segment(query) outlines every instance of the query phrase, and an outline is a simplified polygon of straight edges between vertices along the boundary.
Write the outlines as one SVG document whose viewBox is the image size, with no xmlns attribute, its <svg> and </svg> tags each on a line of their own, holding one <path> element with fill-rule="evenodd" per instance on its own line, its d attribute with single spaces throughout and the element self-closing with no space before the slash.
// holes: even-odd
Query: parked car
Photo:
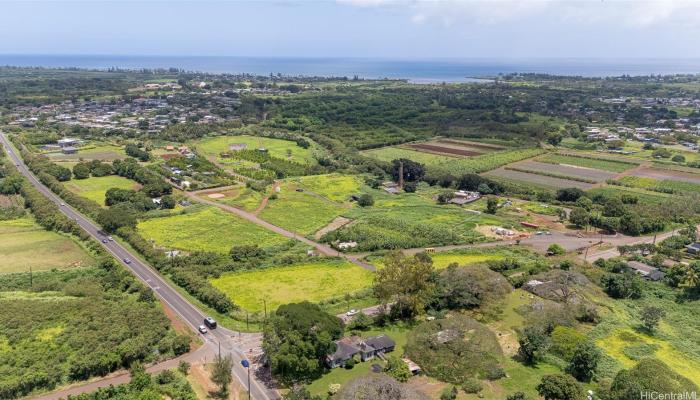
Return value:
<svg viewBox="0 0 700 400">
<path fill-rule="evenodd" d="M 347 312 L 346 313 L 347 316 L 353 316 L 359 313 L 359 311 L 355 309 L 352 309 Z"/>
</svg>

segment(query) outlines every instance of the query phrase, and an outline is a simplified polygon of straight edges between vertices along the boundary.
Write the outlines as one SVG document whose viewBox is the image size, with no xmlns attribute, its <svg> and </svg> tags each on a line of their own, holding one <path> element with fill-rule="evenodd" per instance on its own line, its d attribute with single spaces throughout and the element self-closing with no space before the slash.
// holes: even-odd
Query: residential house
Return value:
<svg viewBox="0 0 700 400">
<path fill-rule="evenodd" d="M 477 200 L 481 197 L 481 194 L 478 192 L 459 190 L 459 191 L 454 192 L 454 197 L 450 201 L 450 203 L 462 205 L 473 202 Z"/>
<path fill-rule="evenodd" d="M 641 262 L 635 261 L 630 261 L 626 264 L 646 280 L 657 281 L 663 278 L 665 274 L 657 268 Z"/>
<path fill-rule="evenodd" d="M 686 246 L 687 252 L 690 254 L 695 255 L 700 254 L 700 242 L 696 242 Z"/>
<path fill-rule="evenodd" d="M 327 356 L 326 362 L 330 368 L 334 368 L 342 366 L 351 359 L 357 356 L 364 362 L 377 356 L 381 357 L 385 353 L 392 352 L 395 348 L 395 343 L 391 338 L 383 334 L 382 335 L 374 336 L 363 339 L 358 336 L 351 336 L 342 338 L 335 342 L 336 346 L 336 351 L 332 354 Z"/>
</svg>

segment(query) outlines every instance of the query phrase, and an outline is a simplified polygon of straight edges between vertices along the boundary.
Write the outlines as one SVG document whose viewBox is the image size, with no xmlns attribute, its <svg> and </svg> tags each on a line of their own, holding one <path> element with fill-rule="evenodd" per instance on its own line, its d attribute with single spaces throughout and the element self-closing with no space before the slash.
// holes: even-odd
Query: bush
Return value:
<svg viewBox="0 0 700 400">
<path fill-rule="evenodd" d="M 565 253 L 565 249 L 560 245 L 555 243 L 551 244 L 548 248 L 547 253 L 551 255 L 561 255 Z"/>
<path fill-rule="evenodd" d="M 188 335 L 177 335 L 173 340 L 172 347 L 174 354 L 177 356 L 184 354 L 190 351 L 190 339 Z"/>
<path fill-rule="evenodd" d="M 563 374 L 554 374 L 552 375 L 545 375 L 536 389 L 541 396 L 546 400 L 583 400 L 584 396 L 582 387 L 574 378 L 569 375 Z"/>
<path fill-rule="evenodd" d="M 464 392 L 468 394 L 474 394 L 479 392 L 483 389 L 483 385 L 478 380 L 474 379 L 468 379 L 463 383 L 462 383 L 461 387 Z"/>
<path fill-rule="evenodd" d="M 568 362 L 574 354 L 575 350 L 579 344 L 583 343 L 586 339 L 585 335 L 572 328 L 564 326 L 556 326 L 551 334 L 551 351 L 563 359 Z"/>
<path fill-rule="evenodd" d="M 349 360 L 345 362 L 344 367 L 346 369 L 353 369 L 357 362 L 354 358 L 350 358 Z"/>
<path fill-rule="evenodd" d="M 363 194 L 359 197 L 358 201 L 358 205 L 362 207 L 368 207 L 373 205 L 374 201 L 373 197 L 369 194 Z"/>
<path fill-rule="evenodd" d="M 409 380 L 412 375 L 408 367 L 404 361 L 397 357 L 393 356 L 389 356 L 387 360 L 387 364 L 385 368 L 384 367 L 384 372 L 395 379 L 400 382 L 405 382 Z"/>
</svg>

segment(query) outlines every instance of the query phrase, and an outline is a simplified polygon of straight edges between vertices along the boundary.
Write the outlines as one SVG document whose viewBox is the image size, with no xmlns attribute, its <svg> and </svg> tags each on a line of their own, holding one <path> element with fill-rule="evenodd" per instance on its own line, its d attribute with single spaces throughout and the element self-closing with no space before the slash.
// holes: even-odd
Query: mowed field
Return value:
<svg viewBox="0 0 700 400">
<path fill-rule="evenodd" d="M 351 195 L 358 194 L 362 185 L 361 177 L 351 175 L 333 174 L 326 175 L 318 175 L 302 177 L 295 180 L 302 188 L 336 202 L 344 202 L 348 201 Z"/>
<path fill-rule="evenodd" d="M 45 230 L 28 217 L 9 221 L 0 221 L 0 273 L 28 272 L 30 267 L 33 271 L 68 268 L 92 265 L 96 261 L 82 247 L 68 237 L 49 231 Z"/>
<path fill-rule="evenodd" d="M 231 145 L 243 144 L 247 146 L 247 149 L 252 150 L 262 147 L 266 148 L 271 156 L 304 164 L 313 162 L 313 151 L 312 147 L 305 149 L 299 146 L 293 141 L 244 135 L 239 135 L 235 136 L 224 136 L 209 138 L 192 143 L 198 152 L 208 157 L 212 156 L 217 157 L 223 152 L 229 152 Z"/>
<path fill-rule="evenodd" d="M 211 283 L 244 309 L 251 312 L 258 312 L 263 311 L 263 300 L 267 301 L 267 308 L 268 312 L 276 309 L 279 305 L 307 300 L 314 302 L 356 291 L 371 286 L 373 279 L 373 273 L 348 262 L 342 261 L 325 261 L 321 262 L 299 264 L 285 267 L 277 267 L 224 274 L 218 278 L 211 280 Z"/>
<path fill-rule="evenodd" d="M 159 246 L 170 249 L 178 249 L 188 251 L 208 251 L 222 253 L 227 253 L 233 245 L 259 245 L 263 247 L 284 243 L 287 239 L 243 219 L 214 207 L 206 207 L 190 206 L 198 208 L 186 213 L 149 219 L 139 222 L 137 229 L 146 239 L 153 240 Z"/>
<path fill-rule="evenodd" d="M 396 146 L 392 146 L 364 151 L 361 154 L 383 161 L 389 162 L 395 159 L 406 158 L 427 165 L 443 163 L 454 159 L 477 156 L 496 151 L 504 150 L 504 147 L 496 145 L 452 139 L 437 139 L 425 142 L 413 143 Z"/>
<path fill-rule="evenodd" d="M 509 168 L 516 168 L 525 171 L 530 171 L 536 174 L 546 174 L 558 175 L 562 177 L 571 177 L 577 179 L 583 179 L 598 182 L 602 182 L 608 179 L 615 177 L 616 173 L 588 167 L 583 167 L 563 164 L 557 165 L 529 160 L 508 165 Z"/>
<path fill-rule="evenodd" d="M 640 168 L 631 174 L 635 176 L 660 180 L 666 180 L 691 183 L 696 184 L 700 184 L 700 174 L 696 174 L 668 169 L 644 168 Z"/>
<path fill-rule="evenodd" d="M 390 162 L 393 160 L 403 158 L 411 160 L 426 165 L 431 165 L 438 164 L 442 162 L 446 162 L 454 159 L 453 157 L 422 152 L 415 150 L 408 149 L 397 147 L 383 147 L 376 149 L 362 151 L 361 154 L 381 161 Z"/>
<path fill-rule="evenodd" d="M 115 175 L 99 177 L 92 177 L 85 179 L 73 179 L 63 184 L 71 191 L 81 196 L 94 201 L 101 205 L 105 205 L 105 194 L 107 190 L 111 188 L 130 189 L 136 190 L 141 186 L 137 183 L 129 179 Z"/>
<path fill-rule="evenodd" d="M 239 186 L 220 191 L 209 191 L 206 193 L 198 194 L 199 197 L 229 205 L 251 212 L 255 211 L 259 206 L 265 196 L 265 193 L 256 191 L 242 185 Z"/>
</svg>

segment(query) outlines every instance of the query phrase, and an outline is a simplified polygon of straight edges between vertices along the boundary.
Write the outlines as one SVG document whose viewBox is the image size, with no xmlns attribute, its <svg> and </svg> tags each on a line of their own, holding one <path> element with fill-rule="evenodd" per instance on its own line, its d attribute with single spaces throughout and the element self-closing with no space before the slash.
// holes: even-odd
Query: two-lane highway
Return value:
<svg viewBox="0 0 700 400">
<path fill-rule="evenodd" d="M 204 320 L 205 316 L 202 312 L 188 301 L 153 269 L 141 261 L 138 257 L 116 241 L 108 239 L 99 226 L 68 205 L 35 177 L 17 154 L 14 148 L 4 133 L 0 131 L 0 139 L 8 156 L 21 174 L 25 176 L 40 193 L 55 203 L 63 214 L 75 221 L 78 225 L 99 242 L 110 253 L 154 291 L 161 300 L 176 313 L 195 331 Z M 236 363 L 232 372 L 236 376 L 243 386 L 247 388 L 247 372 L 241 365 L 240 361 L 245 358 L 244 350 L 238 348 L 232 338 L 233 332 L 221 328 L 210 331 L 204 338 L 208 340 L 206 345 L 221 346 L 222 350 L 230 353 Z M 262 400 L 273 399 L 278 397 L 274 390 L 269 389 L 251 375 L 251 393 L 253 398 Z"/>
</svg>

